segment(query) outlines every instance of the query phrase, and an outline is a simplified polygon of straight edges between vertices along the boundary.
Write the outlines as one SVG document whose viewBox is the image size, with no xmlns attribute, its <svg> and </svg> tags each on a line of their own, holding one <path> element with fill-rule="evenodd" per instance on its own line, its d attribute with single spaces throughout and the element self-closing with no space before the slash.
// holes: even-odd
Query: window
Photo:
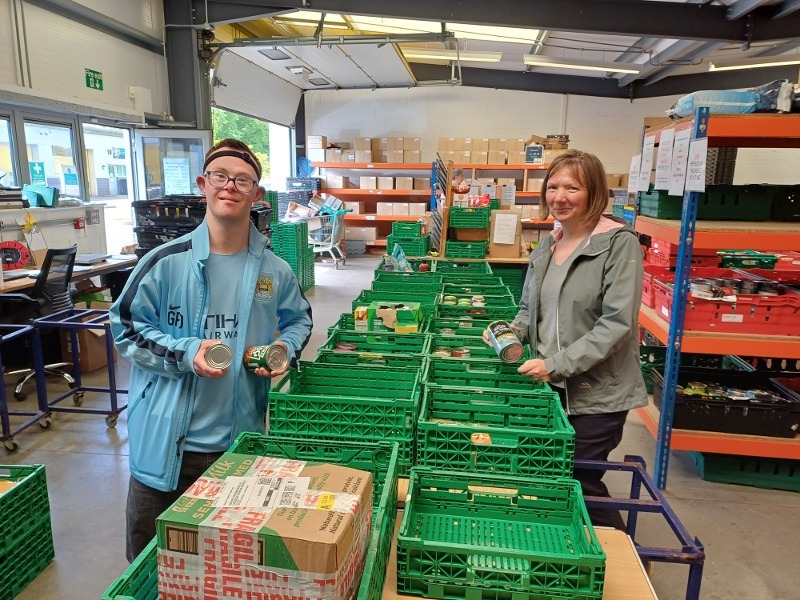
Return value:
<svg viewBox="0 0 800 600">
<path fill-rule="evenodd" d="M 14 164 L 14 151 L 11 134 L 11 126 L 9 118 L 0 117 L 0 186 L 4 186 L 9 187 L 18 185 Z"/>
<path fill-rule="evenodd" d="M 24 126 L 28 163 L 32 185 L 45 185 L 59 189 L 60 195 L 81 197 L 81 181 L 76 161 L 72 127 L 54 124 L 25 121 Z"/>
</svg>

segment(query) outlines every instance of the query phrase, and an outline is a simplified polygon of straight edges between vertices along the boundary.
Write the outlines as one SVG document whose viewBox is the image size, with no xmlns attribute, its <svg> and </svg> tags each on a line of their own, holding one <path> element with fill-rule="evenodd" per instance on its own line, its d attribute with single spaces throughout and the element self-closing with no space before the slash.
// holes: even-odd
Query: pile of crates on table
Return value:
<svg viewBox="0 0 800 600">
<path fill-rule="evenodd" d="M 21 466 L 17 465 L 0 465 L 0 598 L 14 598 L 47 567 L 54 557 L 54 550 L 47 485 L 44 465 Z"/>
<path fill-rule="evenodd" d="M 271 245 L 274 253 L 285 260 L 289 264 L 296 276 L 304 292 L 315 285 L 315 275 L 314 268 L 315 254 L 312 248 L 308 243 L 308 223 L 304 221 L 298 222 L 274 223 L 272 228 Z"/>
</svg>

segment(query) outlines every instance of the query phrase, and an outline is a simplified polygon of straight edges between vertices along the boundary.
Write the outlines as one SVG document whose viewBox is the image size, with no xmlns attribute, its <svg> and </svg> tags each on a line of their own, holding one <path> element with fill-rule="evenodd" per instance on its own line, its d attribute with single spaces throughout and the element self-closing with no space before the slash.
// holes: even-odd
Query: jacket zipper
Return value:
<svg viewBox="0 0 800 600">
<path fill-rule="evenodd" d="M 560 341 L 559 324 L 559 304 L 557 301 L 556 306 L 556 327 L 557 341 L 557 345 L 559 352 L 561 349 Z M 564 382 L 564 386 L 566 403 L 566 414 L 569 415 L 570 414 L 569 403 L 568 382 L 565 378 Z"/>
</svg>

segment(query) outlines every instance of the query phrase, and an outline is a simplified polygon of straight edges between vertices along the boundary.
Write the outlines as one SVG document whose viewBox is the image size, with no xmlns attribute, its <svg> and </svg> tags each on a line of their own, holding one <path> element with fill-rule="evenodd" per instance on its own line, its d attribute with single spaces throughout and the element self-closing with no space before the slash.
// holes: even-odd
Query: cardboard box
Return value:
<svg viewBox="0 0 800 600">
<path fill-rule="evenodd" d="M 529 178 L 527 179 L 525 191 L 530 192 L 542 192 L 542 186 L 544 181 L 544 177 L 537 177 L 535 178 Z"/>
<path fill-rule="evenodd" d="M 498 177 L 497 180 L 497 185 L 500 186 L 512 186 L 516 185 L 516 181 L 515 178 L 511 177 L 507 177 L 503 178 Z"/>
<path fill-rule="evenodd" d="M 494 165 L 501 165 L 506 164 L 506 150 L 500 151 L 489 151 L 488 153 L 487 164 Z"/>
<path fill-rule="evenodd" d="M 544 152 L 544 160 L 545 164 L 551 164 L 556 157 L 562 154 L 567 151 L 565 149 L 555 150 L 546 149 Z"/>
<path fill-rule="evenodd" d="M 347 201 L 343 203 L 343 208 L 352 210 L 352 214 L 363 214 L 364 210 L 363 209 L 363 201 Z"/>
<path fill-rule="evenodd" d="M 372 190 L 377 189 L 377 177 L 373 176 L 361 176 L 359 179 L 359 188 L 362 189 Z"/>
<path fill-rule="evenodd" d="M 81 372 L 88 373 L 106 367 L 108 363 L 106 344 L 106 335 L 104 329 L 81 329 L 77 331 L 78 361 Z M 72 346 L 70 332 L 63 328 L 60 332 L 61 336 L 61 349 L 62 359 L 66 362 L 72 362 L 71 350 Z M 104 302 L 92 301 L 90 308 L 94 309 L 107 310 L 111 307 L 112 302 Z M 75 308 L 87 308 L 86 302 L 75 302 Z M 115 348 L 113 352 L 114 362 L 118 358 Z"/>
<path fill-rule="evenodd" d="M 521 214 L 514 210 L 496 210 L 491 212 L 490 225 L 489 248 L 488 253 L 491 258 L 516 258 L 521 255 L 522 233 Z M 497 225 L 502 224 L 507 226 L 510 219 L 510 215 L 513 215 L 515 223 L 501 231 Z M 501 237 L 500 233 L 513 234 L 513 240 L 507 235 L 502 236 L 504 240 L 502 244 L 498 241 Z"/>
<path fill-rule="evenodd" d="M 439 151 L 438 153 L 442 160 L 444 161 L 448 161 L 455 162 L 456 156 L 456 152 L 454 151 Z"/>
<path fill-rule="evenodd" d="M 470 158 L 469 162 L 472 164 L 478 164 L 482 165 L 487 164 L 488 160 L 488 152 L 478 151 L 470 151 Z"/>
<path fill-rule="evenodd" d="M 230 598 L 237 597 L 268 598 L 277 595 L 288 598 L 323 597 L 333 600 L 345 600 L 355 595 L 366 557 L 372 526 L 372 473 L 342 466 L 243 454 L 225 453 L 157 519 L 159 578 L 159 597 L 172 597 L 179 588 L 181 598 Z"/>
<path fill-rule="evenodd" d="M 355 160 L 356 151 L 348 149 L 344 149 L 346 150 L 342 150 L 342 162 L 349 163 L 357 162 Z"/>
<path fill-rule="evenodd" d="M 624 173 L 620 175 L 620 179 L 619 186 L 617 187 L 624 188 L 628 189 L 629 177 L 629 173 Z"/>
<path fill-rule="evenodd" d="M 355 150 L 354 162 L 359 163 L 369 163 L 373 162 L 373 155 L 371 150 Z"/>
<path fill-rule="evenodd" d="M 455 151 L 455 138 L 439 137 L 438 142 L 437 148 L 440 152 L 443 151 Z"/>
<path fill-rule="evenodd" d="M 395 189 L 400 190 L 413 190 L 414 177 L 395 177 Z"/>
<path fill-rule="evenodd" d="M 403 137 L 403 151 L 416 150 L 421 150 L 421 142 L 419 137 Z"/>
<path fill-rule="evenodd" d="M 539 207 L 535 205 L 532 205 L 521 205 L 522 211 L 522 219 L 536 219 L 538 214 Z"/>
<path fill-rule="evenodd" d="M 507 141 L 507 148 L 506 148 L 508 152 L 524 152 L 526 142 L 526 138 L 508 138 Z"/>
<path fill-rule="evenodd" d="M 400 150 L 388 150 L 386 154 L 386 162 L 396 164 L 403 163 L 404 159 L 404 152 L 401 148 Z"/>
<path fill-rule="evenodd" d="M 322 162 L 326 162 L 326 149 L 306 149 L 306 155 L 307 159 L 313 163 Z"/>
<path fill-rule="evenodd" d="M 613 188 L 620 187 L 620 181 L 621 175 L 614 173 L 606 173 L 606 180 L 608 188 Z"/>
<path fill-rule="evenodd" d="M 355 151 L 368 151 L 372 150 L 372 139 L 367 137 L 356 137 L 354 140 L 353 147 Z"/>
<path fill-rule="evenodd" d="M 426 214 L 427 206 L 427 202 L 409 202 L 409 216 L 422 216 Z"/>
<path fill-rule="evenodd" d="M 418 178 L 414 177 L 413 180 L 413 189 L 420 191 L 426 190 L 430 190 L 431 184 L 429 178 Z"/>
<path fill-rule="evenodd" d="M 454 150 L 457 152 L 471 152 L 472 148 L 472 138 L 456 137 L 454 144 Z"/>
<path fill-rule="evenodd" d="M 325 162 L 334 162 L 338 163 L 343 162 L 342 155 L 342 150 L 337 148 L 334 148 L 325 150 Z"/>
<path fill-rule="evenodd" d="M 501 151 L 506 152 L 508 149 L 508 142 L 506 138 L 489 138 L 488 151 L 491 152 Z"/>
<path fill-rule="evenodd" d="M 394 202 L 392 212 L 393 215 L 406 216 L 410 215 L 409 211 L 410 203 L 406 202 Z"/>
<path fill-rule="evenodd" d="M 374 301 L 368 307 L 368 330 L 392 330 L 398 333 L 418 333 L 422 320 L 422 310 L 419 302 L 404 302 L 401 306 L 394 302 L 384 302 Z"/>
<path fill-rule="evenodd" d="M 375 241 L 377 238 L 377 228 L 373 226 L 371 227 L 345 227 L 345 239 L 365 241 Z"/>
<path fill-rule="evenodd" d="M 377 179 L 377 189 L 384 190 L 394 190 L 394 177 L 379 176 Z"/>
<path fill-rule="evenodd" d="M 474 152 L 488 152 L 489 148 L 490 138 L 472 138 L 472 146 L 471 150 Z"/>
<path fill-rule="evenodd" d="M 328 140 L 326 136 L 316 135 L 307 136 L 306 150 L 311 149 L 327 149 L 328 144 Z"/>
<path fill-rule="evenodd" d="M 326 175 L 325 178 L 326 183 L 326 187 L 330 188 L 339 189 L 348 189 L 354 187 L 350 180 L 348 176 L 332 175 Z"/>
<path fill-rule="evenodd" d="M 488 236 L 488 228 L 454 228 L 449 230 L 450 233 L 456 241 L 486 241 Z"/>
<path fill-rule="evenodd" d="M 471 151 L 454 151 L 454 162 L 458 164 L 471 164 Z"/>
<path fill-rule="evenodd" d="M 381 138 L 371 138 L 371 148 L 370 148 L 373 152 L 378 151 L 384 151 L 388 150 L 388 138 L 383 137 Z"/>
<path fill-rule="evenodd" d="M 521 151 L 508 151 L 507 156 L 507 164 L 512 165 L 525 165 L 525 150 Z"/>
<path fill-rule="evenodd" d="M 421 154 L 420 150 L 403 150 L 403 163 L 421 163 Z"/>
<path fill-rule="evenodd" d="M 392 151 L 400 151 L 404 150 L 404 137 L 387 137 L 387 150 Z"/>
<path fill-rule="evenodd" d="M 376 203 L 376 215 L 390 215 L 394 214 L 394 202 L 386 202 L 380 201 Z"/>
</svg>

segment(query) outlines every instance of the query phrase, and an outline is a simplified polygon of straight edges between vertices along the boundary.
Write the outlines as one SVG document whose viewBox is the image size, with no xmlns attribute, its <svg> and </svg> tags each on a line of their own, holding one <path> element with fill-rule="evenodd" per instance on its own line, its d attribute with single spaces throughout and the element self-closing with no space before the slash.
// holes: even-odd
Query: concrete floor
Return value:
<svg viewBox="0 0 800 600">
<path fill-rule="evenodd" d="M 127 568 L 123 540 L 125 503 L 128 481 L 126 413 L 122 412 L 116 429 L 106 428 L 103 416 L 55 413 L 51 430 L 44 431 L 35 425 L 16 436 L 21 449 L 0 459 L 4 464 L 46 464 L 57 558 L 17 597 L 21 600 L 87 600 L 100 597 L 113 580 Z M 672 454 L 666 498 L 690 533 L 703 541 L 707 554 L 701 596 L 704 600 L 764 600 L 800 598 L 800 573 L 796 567 L 800 535 L 800 494 L 705 482 L 697 476 L 687 453 Z M 313 307 L 315 327 L 305 358 L 311 360 L 326 337 L 326 331 L 362 289 L 369 288 L 378 257 L 353 257 L 337 272 L 331 263 L 316 263 L 317 285 L 306 294 Z M 652 466 L 655 442 L 634 413 L 629 418 L 623 443 L 611 459 L 620 459 L 626 454 L 641 455 Z M 688 567 L 656 564 L 652 582 L 660 600 L 684 599 Z M 672 533 L 654 516 L 641 517 L 636 540 L 643 544 L 674 547 Z M 627 480 L 611 474 L 607 478 L 613 493 L 623 497 L 627 493 Z M 108 407 L 108 398 L 98 394 L 87 394 L 84 406 Z M 127 364 L 121 360 L 117 366 L 119 385 L 125 386 L 128 376 Z M 103 370 L 89 376 L 85 381 L 103 385 Z M 19 408 L 32 402 L 16 403 L 11 408 Z M 53 382 L 51 394 L 61 385 Z"/>
</svg>

